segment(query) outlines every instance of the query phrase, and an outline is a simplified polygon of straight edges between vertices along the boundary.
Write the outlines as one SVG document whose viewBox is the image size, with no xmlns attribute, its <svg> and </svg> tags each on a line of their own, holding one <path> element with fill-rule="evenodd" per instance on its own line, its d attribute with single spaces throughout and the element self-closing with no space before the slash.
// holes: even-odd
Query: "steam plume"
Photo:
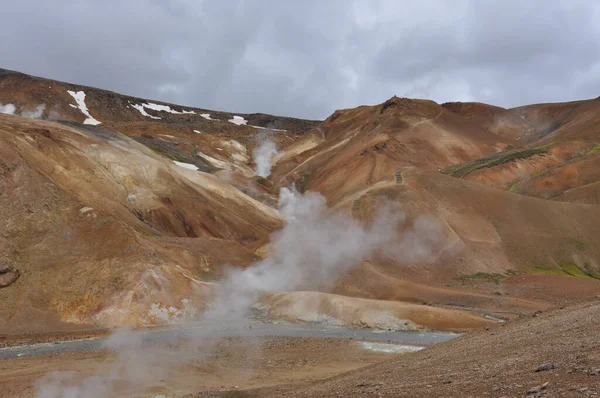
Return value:
<svg viewBox="0 0 600 398">
<path fill-rule="evenodd" d="M 14 114 L 16 109 L 15 105 L 8 103 L 10 104 L 2 105 L 0 102 L 0 113 L 9 114 L 13 115 Z"/>
<path fill-rule="evenodd" d="M 267 177 L 271 171 L 272 161 L 273 157 L 279 153 L 277 149 L 276 145 L 268 134 L 264 134 L 259 137 L 260 142 L 253 152 L 253 159 L 256 165 L 256 175 L 263 177 Z"/>
<path fill-rule="evenodd" d="M 35 119 L 41 119 L 45 110 L 45 104 L 39 104 L 34 111 L 23 110 L 19 115 L 26 118 Z M 16 113 L 16 107 L 14 104 L 10 104 L 2 105 L 0 102 L 0 113 L 15 115 Z"/>
<path fill-rule="evenodd" d="M 270 256 L 245 269 L 231 268 L 224 279 L 216 287 L 213 298 L 198 327 L 184 329 L 186 343 L 181 342 L 179 348 L 142 347 L 140 334 L 127 331 L 118 331 L 108 341 L 106 347 L 117 352 L 117 361 L 106 366 L 82 381 L 76 382 L 72 374 L 56 373 L 49 375 L 40 382 L 36 398 L 90 397 L 97 398 L 117 395 L 116 385 L 126 385 L 133 389 L 156 387 L 181 365 L 194 361 L 211 350 L 225 326 L 244 325 L 254 304 L 263 292 L 323 289 L 330 287 L 349 268 L 359 263 L 361 259 L 372 257 L 378 251 L 414 261 L 430 255 L 432 247 L 440 236 L 438 227 L 431 219 L 419 218 L 406 229 L 406 218 L 401 209 L 389 204 L 378 206 L 372 222 L 365 225 L 343 214 L 329 212 L 324 197 L 312 191 L 302 195 L 282 187 L 278 207 L 287 220 L 285 227 L 272 235 Z M 406 230 L 402 234 L 398 233 L 402 227 Z"/>
<path fill-rule="evenodd" d="M 30 111 L 24 110 L 21 112 L 20 116 L 32 119 L 41 119 L 46 108 L 44 104 L 39 104 L 34 111 Z"/>
</svg>

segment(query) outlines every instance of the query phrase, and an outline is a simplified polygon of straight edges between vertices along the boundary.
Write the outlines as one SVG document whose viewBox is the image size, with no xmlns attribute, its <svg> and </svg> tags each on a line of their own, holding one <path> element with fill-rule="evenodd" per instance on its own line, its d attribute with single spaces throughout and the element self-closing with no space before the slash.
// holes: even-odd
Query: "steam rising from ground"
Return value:
<svg viewBox="0 0 600 398">
<path fill-rule="evenodd" d="M 325 289 L 331 286 L 344 272 L 364 259 L 372 257 L 376 252 L 410 260 L 423 259 L 431 254 L 432 246 L 441 238 L 437 224 L 429 218 L 419 218 L 405 233 L 398 232 L 406 223 L 406 217 L 400 209 L 390 204 L 379 205 L 371 223 L 365 226 L 341 213 L 329 213 L 324 197 L 317 193 L 309 192 L 302 196 L 294 191 L 283 188 L 280 193 L 279 208 L 287 221 L 285 227 L 272 235 L 270 256 L 245 269 L 230 268 L 225 279 L 219 283 L 199 325 L 185 330 L 186 342 L 180 341 L 175 348 L 143 347 L 140 333 L 120 330 L 107 341 L 107 347 L 117 352 L 117 360 L 103 367 L 95 374 L 77 382 L 73 374 L 61 373 L 50 374 L 39 383 L 37 398 L 50 398 L 107 397 L 115 395 L 117 385 L 134 389 L 156 387 L 181 365 L 202 359 L 217 343 L 224 326 L 245 325 L 253 304 L 257 302 L 263 292 Z"/>
<path fill-rule="evenodd" d="M 33 111 L 23 110 L 19 116 L 32 119 L 41 119 L 46 108 L 44 104 L 39 104 Z M 0 113 L 15 115 L 16 113 L 16 105 L 10 104 L 2 105 L 0 102 Z"/>
<path fill-rule="evenodd" d="M 270 134 L 266 133 L 258 135 L 259 143 L 253 152 L 253 159 L 256 165 L 256 175 L 263 177 L 267 177 L 271 171 L 272 161 L 273 157 L 279 154 L 275 143 L 272 139 Z"/>
<path fill-rule="evenodd" d="M 0 113 L 8 114 L 12 114 L 11 115 L 15 113 L 16 107 L 12 104 L 8 103 L 10 104 L 2 105 L 0 102 Z"/>
<path fill-rule="evenodd" d="M 45 110 L 45 105 L 43 104 L 39 104 L 34 111 L 29 111 L 25 110 L 21 112 L 20 116 L 32 119 L 41 119 Z"/>
</svg>

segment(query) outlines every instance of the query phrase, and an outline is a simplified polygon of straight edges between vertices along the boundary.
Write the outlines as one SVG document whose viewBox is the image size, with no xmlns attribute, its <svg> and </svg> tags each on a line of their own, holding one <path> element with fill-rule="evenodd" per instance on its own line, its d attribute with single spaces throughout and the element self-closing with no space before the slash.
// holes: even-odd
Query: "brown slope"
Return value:
<svg viewBox="0 0 600 398">
<path fill-rule="evenodd" d="M 531 129 L 527 124 L 523 116 L 516 111 L 482 103 L 472 102 L 450 102 L 441 104 L 443 107 L 468 119 L 495 134 L 501 137 L 514 140 L 520 140 L 528 135 Z"/>
<path fill-rule="evenodd" d="M 462 165 L 457 165 L 446 170 L 449 174 L 488 185 L 528 195 L 546 198 L 562 198 L 559 200 L 573 200 L 580 203 L 597 203 L 593 189 L 585 188 L 573 196 L 562 194 L 579 187 L 588 187 L 598 181 L 597 164 L 597 147 L 600 140 L 600 132 L 597 127 L 600 121 L 600 99 L 565 103 L 532 105 L 508 110 L 523 117 L 528 126 L 528 132 L 524 141 L 528 142 L 524 148 L 511 150 L 499 156 L 509 159 L 512 153 L 538 152 L 533 156 L 518 157 L 492 166 L 484 159 Z M 475 162 L 480 165 L 473 169 Z"/>
<path fill-rule="evenodd" d="M 408 168 L 401 173 L 402 182 L 398 183 L 395 176 L 370 188 L 332 204 L 334 208 L 346 211 L 361 220 L 368 221 L 382 200 L 400 203 L 410 225 L 416 218 L 428 215 L 436 220 L 435 227 L 422 231 L 433 250 L 426 258 L 413 261 L 408 253 L 413 247 L 399 242 L 406 249 L 395 256 L 386 255 L 370 263 L 363 263 L 341 279 L 334 292 L 351 296 L 434 304 L 438 306 L 461 306 L 487 311 L 527 311 L 556 304 L 565 299 L 582 299 L 592 297 L 600 290 L 600 282 L 593 279 L 600 277 L 600 252 L 594 240 L 600 232 L 600 207 L 548 201 L 514 194 L 415 168 Z M 556 281 L 563 284 L 566 290 L 546 289 Z M 529 274 L 544 274 L 541 278 L 529 278 Z M 537 294 L 529 294 L 536 289 Z"/>
<path fill-rule="evenodd" d="M 254 163 L 251 154 L 262 136 L 266 134 L 282 149 L 297 142 L 310 129 L 320 122 L 315 121 L 261 114 L 246 114 L 214 111 L 177 105 L 134 97 L 96 88 L 35 77 L 0 68 L 0 103 L 16 105 L 16 114 L 36 109 L 40 104 L 46 106 L 41 118 L 49 120 L 59 120 L 82 123 L 86 118 L 68 91 L 85 92 L 85 103 L 92 117 L 101 122 L 100 126 L 131 136 L 167 158 L 192 163 L 191 159 L 196 159 L 205 172 L 216 173 L 223 169 L 232 170 L 233 177 L 239 177 L 236 186 L 247 189 L 248 179 L 253 176 Z M 176 113 L 144 107 L 142 112 L 135 108 L 144 104 L 167 106 Z M 272 202 L 273 198 L 254 185 L 253 191 L 260 191 L 256 196 L 266 195 L 265 202 Z M 234 115 L 243 118 L 248 125 L 237 125 L 231 122 Z M 210 121 L 201 115 L 210 115 Z"/>
<path fill-rule="evenodd" d="M 496 327 L 469 334 L 448 342 L 429 347 L 419 352 L 401 355 L 395 360 L 350 372 L 322 382 L 308 383 L 301 387 L 284 393 L 278 391 L 269 396 L 304 397 L 349 397 L 371 395 L 395 397 L 444 397 L 473 396 L 508 397 L 526 396 L 531 388 L 548 383 L 540 396 L 578 397 L 596 395 L 600 389 L 599 376 L 590 376 L 590 371 L 598 369 L 600 361 L 598 338 L 600 303 L 596 301 Z M 552 363 L 557 368 L 547 371 L 535 372 L 539 365 Z"/>
<path fill-rule="evenodd" d="M 24 119 L 16 116 L 0 115 L 0 216 L 4 221 L 0 226 L 0 251 L 2 260 L 20 271 L 20 278 L 0 290 L 2 331 L 20 332 L 61 328 L 67 322 L 108 327 L 127 324 L 139 325 L 160 323 L 170 306 L 175 309 L 174 317 L 193 315 L 193 309 L 202 307 L 203 300 L 210 291 L 210 281 L 221 275 L 221 265 L 228 264 L 243 266 L 254 260 L 253 249 L 264 244 L 272 230 L 280 225 L 279 214 L 211 175 L 180 167 L 125 136 L 106 130 L 79 129 L 54 123 Z"/>
<path fill-rule="evenodd" d="M 293 182 L 302 189 L 307 189 L 322 192 L 329 200 L 335 200 L 347 194 L 363 189 L 392 174 L 400 167 L 413 166 L 434 170 L 499 151 L 507 145 L 507 141 L 431 101 L 406 99 L 394 97 L 383 104 L 375 106 L 364 106 L 354 109 L 337 111 L 317 129 L 322 138 L 318 145 L 286 161 L 277 164 L 272 176 L 273 180 L 283 184 Z"/>
</svg>

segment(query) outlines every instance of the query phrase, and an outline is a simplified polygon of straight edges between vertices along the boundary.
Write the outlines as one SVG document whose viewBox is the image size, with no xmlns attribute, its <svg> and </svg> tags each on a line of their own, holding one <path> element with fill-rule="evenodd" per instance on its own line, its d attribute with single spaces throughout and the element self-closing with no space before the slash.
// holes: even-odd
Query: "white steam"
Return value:
<svg viewBox="0 0 600 398">
<path fill-rule="evenodd" d="M 409 224 L 400 208 L 387 204 L 377 206 L 371 222 L 365 225 L 341 213 L 329 211 L 324 197 L 312 191 L 302 196 L 296 192 L 283 188 L 280 193 L 279 208 L 287 221 L 284 227 L 272 235 L 269 257 L 245 269 L 231 268 L 224 279 L 217 284 L 214 293 L 200 324 L 183 330 L 186 339 L 168 347 L 143 345 L 139 332 L 118 331 L 108 341 L 106 347 L 117 352 L 117 361 L 107 364 L 94 375 L 82 378 L 70 373 L 52 373 L 38 383 L 37 398 L 51 398 L 108 397 L 126 393 L 136 394 L 161 385 L 182 366 L 206 357 L 223 334 L 224 327 L 245 325 L 252 308 L 265 292 L 325 289 L 332 286 L 347 269 L 376 254 L 393 255 L 397 261 L 425 259 L 441 236 L 438 227 L 429 219 L 421 218 Z M 123 386 L 127 386 L 127 391 L 122 391 Z"/>
<path fill-rule="evenodd" d="M 16 109 L 15 105 L 8 103 L 10 104 L 2 105 L 0 102 L 0 113 L 13 115 L 14 114 Z"/>
<path fill-rule="evenodd" d="M 34 111 L 23 110 L 20 115 L 20 116 L 32 119 L 41 119 L 45 110 L 46 106 L 43 104 L 41 104 L 36 107 Z"/>
<path fill-rule="evenodd" d="M 256 175 L 263 177 L 267 177 L 270 175 L 273 157 L 279 154 L 275 143 L 267 136 L 265 136 L 254 150 L 253 153 L 253 159 L 256 165 Z"/>
<path fill-rule="evenodd" d="M 4 105 L 0 103 L 0 113 L 15 115 L 31 119 L 41 119 L 46 108 L 44 104 L 39 105 L 32 111 L 24 110 L 19 114 L 16 113 L 16 106 L 13 104 L 8 104 Z"/>
</svg>

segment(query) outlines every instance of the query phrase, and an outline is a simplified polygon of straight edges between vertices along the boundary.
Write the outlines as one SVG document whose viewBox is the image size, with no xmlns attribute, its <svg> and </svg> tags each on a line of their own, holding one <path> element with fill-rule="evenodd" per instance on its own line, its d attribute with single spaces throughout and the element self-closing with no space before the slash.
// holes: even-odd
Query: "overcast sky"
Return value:
<svg viewBox="0 0 600 398">
<path fill-rule="evenodd" d="M 3 2 L 0 66 L 35 75 L 108 89 L 127 94 L 202 108 L 250 113 L 259 112 L 306 118 L 325 118 L 336 109 L 380 103 L 394 95 L 433 99 L 438 102 L 453 101 L 478 101 L 509 107 L 532 103 L 574 100 L 600 96 L 600 3 L 594 1 L 516 0 L 410 0 L 288 0 L 21 0 Z"/>
</svg>

